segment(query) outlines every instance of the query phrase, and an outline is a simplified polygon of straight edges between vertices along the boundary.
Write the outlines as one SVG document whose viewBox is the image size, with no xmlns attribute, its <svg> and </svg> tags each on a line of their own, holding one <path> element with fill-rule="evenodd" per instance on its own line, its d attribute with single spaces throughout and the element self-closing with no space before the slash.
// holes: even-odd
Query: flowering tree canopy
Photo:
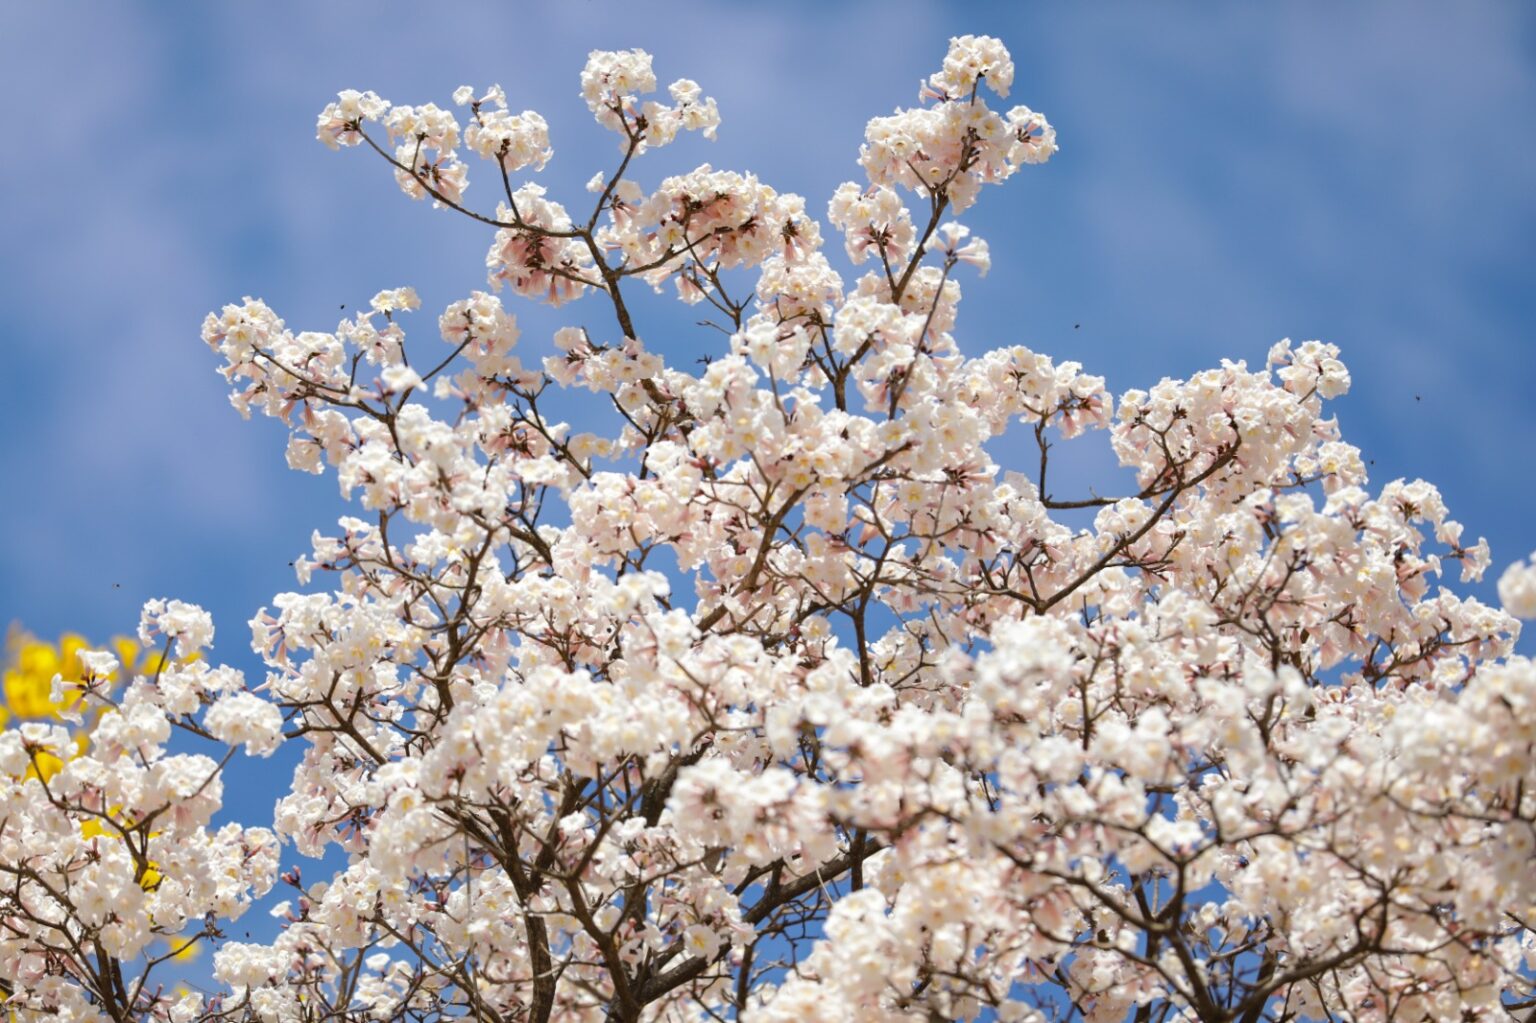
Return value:
<svg viewBox="0 0 1536 1023">
<path fill-rule="evenodd" d="M 289 425 L 289 464 L 335 477 L 359 508 L 295 563 L 305 593 L 280 593 L 251 623 L 264 681 L 194 658 L 214 629 L 198 607 L 158 600 L 144 608 L 140 640 L 163 651 L 154 668 L 120 684 L 111 654 L 80 653 L 83 671 L 53 683 L 63 714 L 100 713 L 83 754 L 60 725 L 32 722 L 0 734 L 0 975 L 18 1019 L 82 1021 L 561 1020 L 1458 1021 L 1524 1018 L 1536 1003 L 1536 665 L 1513 654 L 1517 615 L 1536 614 L 1536 567 L 1509 570 L 1499 611 L 1437 584 L 1448 566 L 1479 579 L 1489 562 L 1426 482 L 1397 480 L 1376 490 L 1324 406 L 1351 382 L 1333 344 L 1278 342 L 1258 370 L 1240 362 L 1115 396 L 1081 365 L 1020 347 L 966 353 L 954 334 L 963 277 L 989 270 L 988 244 L 959 221 L 994 186 L 1056 152 L 1055 129 L 1028 106 L 992 109 L 1012 88 L 1015 65 L 997 39 L 958 37 L 912 108 L 870 121 L 859 157 L 866 179 L 837 187 L 825 218 L 858 278 L 839 275 L 804 199 L 708 164 L 645 189 L 631 174 L 647 151 L 720 124 L 715 103 L 691 80 L 674 81 L 660 101 L 649 54 L 595 51 L 581 74 L 581 95 L 622 154 L 579 213 L 515 178 L 550 159 L 549 125 L 496 88 L 457 90 L 454 110 L 345 91 L 319 115 L 320 142 L 376 152 L 405 192 L 485 225 L 489 285 L 443 311 L 438 351 L 405 339 L 415 292 L 389 289 L 332 332 L 297 332 L 253 298 L 209 316 L 203 330 L 243 415 L 256 409 Z M 298 742 L 303 757 L 267 826 L 212 823 L 231 753 L 266 754 Z M 705 365 L 672 366 L 625 300 L 642 284 L 708 308 L 717 348 Z M 1062 493 L 1047 473 L 1053 454 L 1087 431 L 1104 431 L 1133 481 L 1117 496 Z M 583 299 L 584 321 L 526 343 L 497 291 L 555 305 Z M 271 941 L 228 941 L 224 926 L 280 882 L 289 890 Z M 212 947 L 213 988 L 171 986 L 175 935 Z M 589 392 L 614 424 L 582 433 L 553 417 L 565 391 Z M 468 153 L 488 163 L 495 210 L 467 206 Z M 321 881 L 284 862 L 283 847 L 340 864 Z"/>
</svg>

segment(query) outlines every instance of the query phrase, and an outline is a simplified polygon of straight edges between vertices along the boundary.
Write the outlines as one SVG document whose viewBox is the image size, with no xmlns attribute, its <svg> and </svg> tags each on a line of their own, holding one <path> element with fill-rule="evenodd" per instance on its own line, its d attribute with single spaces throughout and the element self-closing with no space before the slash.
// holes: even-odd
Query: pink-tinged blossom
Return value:
<svg viewBox="0 0 1536 1023">
<path fill-rule="evenodd" d="M 505 172 L 513 172 L 531 167 L 541 171 L 553 153 L 549 141 L 548 126 L 544 119 L 532 110 L 514 115 L 503 109 L 487 111 L 477 109 L 475 120 L 466 127 L 464 137 L 466 144 L 482 158 L 496 161 Z"/>
<path fill-rule="evenodd" d="M 516 225 L 498 231 L 486 259 L 490 284 L 496 288 L 506 283 L 518 295 L 544 301 L 556 306 L 584 294 L 589 288 L 603 286 L 596 274 L 590 249 L 570 234 L 574 226 L 562 205 L 543 198 L 546 190 L 531 182 L 514 191 L 509 202 L 498 205 L 497 216 L 499 221 Z"/>
<path fill-rule="evenodd" d="M 926 81 L 929 95 L 945 99 L 967 99 L 983 83 L 1000 98 L 1007 98 L 1014 78 L 1015 68 L 1009 53 L 1001 41 L 993 37 L 966 35 L 951 38 L 941 71 L 935 73 Z"/>
<path fill-rule="evenodd" d="M 248 692 L 239 692 L 219 699 L 207 712 L 205 721 L 210 732 L 221 741 L 234 745 L 243 745 L 251 755 L 269 756 L 282 741 L 282 716 L 278 707 Z"/>
<path fill-rule="evenodd" d="M 1536 554 L 1530 559 L 1510 565 L 1499 578 L 1498 591 L 1501 603 L 1507 612 L 1517 618 L 1536 619 Z"/>
<path fill-rule="evenodd" d="M 184 655 L 196 653 L 213 642 L 214 627 L 211 616 L 197 606 L 180 601 L 156 599 L 146 603 L 141 614 L 138 637 L 147 646 L 156 646 L 168 641 L 175 644 L 177 653 Z"/>
<path fill-rule="evenodd" d="M 317 118 L 317 139 L 334 150 L 341 146 L 353 146 L 361 143 L 360 125 L 365 121 L 377 122 L 389 111 L 389 104 L 371 91 L 344 90 L 339 95 L 337 101 L 328 105 Z"/>
</svg>

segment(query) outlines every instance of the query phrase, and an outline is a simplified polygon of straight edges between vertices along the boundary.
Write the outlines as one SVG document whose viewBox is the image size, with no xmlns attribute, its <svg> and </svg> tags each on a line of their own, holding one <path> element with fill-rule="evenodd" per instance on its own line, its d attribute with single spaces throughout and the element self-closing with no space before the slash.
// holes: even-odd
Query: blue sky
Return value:
<svg viewBox="0 0 1536 1023">
<path fill-rule="evenodd" d="M 10 156 L 0 164 L 0 343 L 5 356 L 0 405 L 0 624 L 15 621 L 46 637 L 71 628 L 96 638 L 131 631 L 144 598 L 170 595 L 208 606 L 220 627 L 216 656 L 252 670 L 245 621 L 276 592 L 295 587 L 287 563 L 345 511 L 332 480 L 287 471 L 280 426 L 238 418 L 197 331 L 205 312 L 247 294 L 266 298 L 295 329 L 326 329 L 381 288 L 413 284 L 424 298 L 417 343 L 434 346 L 436 312 L 484 283 L 482 229 L 401 196 L 381 164 L 356 150 L 333 154 L 313 141 L 314 114 L 342 87 L 372 88 L 394 102 L 446 102 L 455 85 L 502 83 L 516 108 L 536 108 L 550 120 L 556 156 L 539 180 L 575 204 L 589 175 L 614 161 L 614 139 L 589 121 L 576 82 L 589 48 L 649 48 L 662 81 L 691 76 L 718 100 L 724 121 L 716 144 L 691 137 L 639 167 L 642 184 L 699 162 L 751 171 L 821 210 L 836 184 L 852 178 L 864 121 L 916 100 L 917 80 L 939 64 L 948 35 L 979 31 L 1003 37 L 1019 66 L 1012 98 L 1046 112 L 1061 133 L 1058 159 L 986 194 L 968 220 L 993 246 L 993 274 L 966 280 L 959 335 L 969 355 L 1013 342 L 1082 362 L 1120 391 L 1241 357 L 1259 364 L 1275 339 L 1320 337 L 1342 346 L 1356 386 L 1336 407 L 1346 434 L 1372 460 L 1373 483 L 1420 475 L 1438 484 L 1471 536 L 1488 536 L 1496 560 L 1483 596 L 1504 564 L 1536 548 L 1531 441 L 1536 435 L 1536 286 L 1536 14 L 1512 4 L 1210 5 L 647 3 L 583 0 L 557 5 L 355 3 L 8 5 L 0 15 L 0 85 L 16 104 Z M 577 305 L 551 315 L 520 306 L 525 349 L 541 351 L 558 323 L 598 323 L 602 311 Z M 690 353 L 719 343 L 696 331 L 673 343 Z M 658 330 L 683 332 L 690 317 L 659 313 Z M 469 200 L 492 205 L 483 179 Z"/>
</svg>

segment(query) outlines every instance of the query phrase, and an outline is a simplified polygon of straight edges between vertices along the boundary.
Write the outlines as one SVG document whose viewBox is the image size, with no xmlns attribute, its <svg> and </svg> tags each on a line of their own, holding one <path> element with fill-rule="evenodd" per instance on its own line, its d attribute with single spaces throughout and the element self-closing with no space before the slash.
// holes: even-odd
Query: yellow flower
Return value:
<svg viewBox="0 0 1536 1023">
<path fill-rule="evenodd" d="M 98 818 L 92 817 L 81 821 L 80 828 L 82 836 L 88 840 L 99 837 L 116 840 L 122 837 L 120 831 L 115 828 L 108 829 Z M 150 859 L 137 883 L 144 891 L 154 891 L 159 885 L 164 876 L 159 869 L 160 863 Z M 108 811 L 113 823 L 121 826 L 125 831 L 133 828 L 132 820 L 119 820 L 120 808 L 113 808 Z M 186 950 L 174 945 L 177 959 L 191 957 L 184 954 Z M 150 831 L 149 837 L 153 838 L 160 833 Z"/>
<path fill-rule="evenodd" d="M 4 706 L 0 706 L 0 728 L 12 717 L 23 719 L 59 719 L 62 711 L 80 699 L 78 694 L 71 694 L 62 705 L 52 700 L 52 681 L 57 675 L 67 682 L 81 682 L 82 676 L 81 651 L 95 649 L 82 635 L 65 633 L 56 644 L 38 639 L 14 625 L 7 640 L 8 656 L 3 678 Z M 119 636 L 112 639 L 111 647 L 122 667 L 115 677 L 154 676 L 163 666 L 161 652 L 144 648 L 132 638 Z"/>
<path fill-rule="evenodd" d="M 58 718 L 61 708 L 52 701 L 52 684 L 55 676 L 61 676 L 67 681 L 80 681 L 82 667 L 78 653 L 90 647 L 83 636 L 67 632 L 56 645 L 33 638 L 13 627 L 7 644 L 11 652 L 8 665 L 2 677 L 6 707 L 0 715 L 0 724 L 12 716 L 25 719 Z"/>
<path fill-rule="evenodd" d="M 194 932 L 164 939 L 174 960 L 183 962 L 195 960 L 202 950 L 200 940 L 202 936 L 201 932 Z"/>
<path fill-rule="evenodd" d="M 135 639 L 117 635 L 112 642 L 112 648 L 128 677 L 143 676 L 154 677 L 165 665 L 160 651 L 142 647 Z M 174 659 L 174 663 L 188 663 L 199 659 L 201 654 L 193 654 L 189 656 Z"/>
</svg>

